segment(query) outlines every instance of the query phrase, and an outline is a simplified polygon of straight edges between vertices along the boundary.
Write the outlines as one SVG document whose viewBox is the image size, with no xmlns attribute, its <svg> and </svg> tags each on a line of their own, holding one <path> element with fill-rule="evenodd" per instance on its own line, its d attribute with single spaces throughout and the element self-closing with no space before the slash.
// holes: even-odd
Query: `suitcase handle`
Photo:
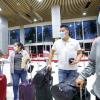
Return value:
<svg viewBox="0 0 100 100">
<path fill-rule="evenodd" d="M 83 97 L 82 88 L 80 88 L 80 100 L 83 100 Z M 84 88 L 85 90 L 85 100 L 86 100 L 86 87 Z"/>
<path fill-rule="evenodd" d="M 80 100 L 82 100 L 82 88 L 80 88 Z"/>
</svg>

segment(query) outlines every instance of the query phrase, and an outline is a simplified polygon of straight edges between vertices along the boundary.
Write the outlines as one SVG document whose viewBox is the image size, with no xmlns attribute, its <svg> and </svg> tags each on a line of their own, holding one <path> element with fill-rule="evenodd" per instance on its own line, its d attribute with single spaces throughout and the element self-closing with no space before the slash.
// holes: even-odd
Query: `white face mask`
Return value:
<svg viewBox="0 0 100 100">
<path fill-rule="evenodd" d="M 64 39 L 65 33 L 66 32 L 60 32 L 60 38 L 63 39 Z"/>
<path fill-rule="evenodd" d="M 98 24 L 100 24 L 100 11 L 99 13 L 98 20 Z"/>
</svg>

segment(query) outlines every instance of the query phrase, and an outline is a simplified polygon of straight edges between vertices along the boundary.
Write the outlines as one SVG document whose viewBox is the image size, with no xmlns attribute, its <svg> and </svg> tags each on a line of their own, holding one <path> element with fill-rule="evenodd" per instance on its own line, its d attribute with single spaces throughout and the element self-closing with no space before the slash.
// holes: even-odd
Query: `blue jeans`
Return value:
<svg viewBox="0 0 100 100">
<path fill-rule="evenodd" d="M 70 79 L 74 77 L 75 77 L 75 75 L 77 71 L 78 70 L 65 70 L 59 69 L 58 74 L 59 78 L 59 82 L 62 82 L 68 79 Z"/>
<path fill-rule="evenodd" d="M 24 70 L 14 70 L 14 74 L 12 74 L 13 85 L 14 99 L 15 100 L 17 100 L 18 94 L 19 82 L 21 78 L 21 82 L 24 82 L 25 81 L 27 76 L 27 72 Z"/>
</svg>

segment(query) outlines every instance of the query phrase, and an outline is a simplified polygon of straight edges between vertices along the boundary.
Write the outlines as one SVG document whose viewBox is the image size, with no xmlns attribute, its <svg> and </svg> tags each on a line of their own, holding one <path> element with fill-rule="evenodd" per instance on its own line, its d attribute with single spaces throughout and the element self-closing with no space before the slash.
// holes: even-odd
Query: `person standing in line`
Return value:
<svg viewBox="0 0 100 100">
<path fill-rule="evenodd" d="M 14 51 L 10 54 L 8 59 L 10 63 L 10 69 L 13 82 L 13 88 L 14 96 L 14 100 L 17 100 L 18 96 L 18 92 L 19 82 L 21 78 L 21 82 L 24 82 L 26 80 L 27 74 L 27 63 L 30 59 L 28 52 L 25 50 L 24 51 L 24 47 L 22 43 L 18 42 L 17 41 L 14 45 Z"/>
<path fill-rule="evenodd" d="M 77 71 L 77 64 L 80 60 L 82 56 L 82 52 L 78 41 L 74 39 L 73 40 L 70 36 L 70 32 L 69 28 L 65 25 L 61 25 L 60 30 L 60 37 L 61 39 L 56 40 L 53 45 L 52 49 L 50 53 L 48 64 L 48 68 L 51 69 L 52 69 L 51 62 L 55 53 L 55 51 L 58 57 L 58 63 L 59 71 L 58 69 L 59 82 L 61 82 L 71 78 L 74 77 Z"/>
<path fill-rule="evenodd" d="M 100 100 L 100 37 L 99 37 L 95 39 L 92 45 L 91 51 L 89 57 L 89 61 L 88 65 L 80 74 L 76 80 L 76 86 L 81 88 L 82 89 L 85 82 L 85 79 L 88 79 L 86 78 L 92 75 L 96 74 L 96 78 L 93 88 L 94 93 L 96 97 L 96 100 Z"/>
</svg>

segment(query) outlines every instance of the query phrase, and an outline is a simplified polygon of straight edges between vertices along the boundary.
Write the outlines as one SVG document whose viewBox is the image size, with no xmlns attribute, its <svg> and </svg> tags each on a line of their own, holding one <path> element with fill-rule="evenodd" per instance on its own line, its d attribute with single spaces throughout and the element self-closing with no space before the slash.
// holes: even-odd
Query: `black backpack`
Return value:
<svg viewBox="0 0 100 100">
<path fill-rule="evenodd" d="M 69 79 L 65 81 L 53 86 L 51 90 L 52 95 L 55 99 L 56 100 L 80 100 L 82 97 L 82 100 L 90 100 L 90 94 L 87 90 L 85 86 L 87 84 L 85 84 L 83 89 L 81 92 L 80 89 L 76 87 L 75 81 L 79 74 L 77 72 L 75 76 L 73 79 Z M 80 91 L 82 94 L 83 95 L 80 95 Z"/>
<path fill-rule="evenodd" d="M 51 89 L 53 81 L 53 77 L 51 75 L 51 71 L 49 71 L 46 67 L 42 69 L 43 70 L 38 71 L 34 78 L 34 81 L 36 89 L 36 100 L 53 100 L 51 92 Z"/>
<path fill-rule="evenodd" d="M 45 67 L 44 68 L 39 71 L 38 71 L 33 80 L 36 87 L 36 88 L 40 88 L 46 85 L 51 84 L 52 84 L 53 80 L 53 77 L 51 75 L 51 71 L 49 70 Z"/>
</svg>

